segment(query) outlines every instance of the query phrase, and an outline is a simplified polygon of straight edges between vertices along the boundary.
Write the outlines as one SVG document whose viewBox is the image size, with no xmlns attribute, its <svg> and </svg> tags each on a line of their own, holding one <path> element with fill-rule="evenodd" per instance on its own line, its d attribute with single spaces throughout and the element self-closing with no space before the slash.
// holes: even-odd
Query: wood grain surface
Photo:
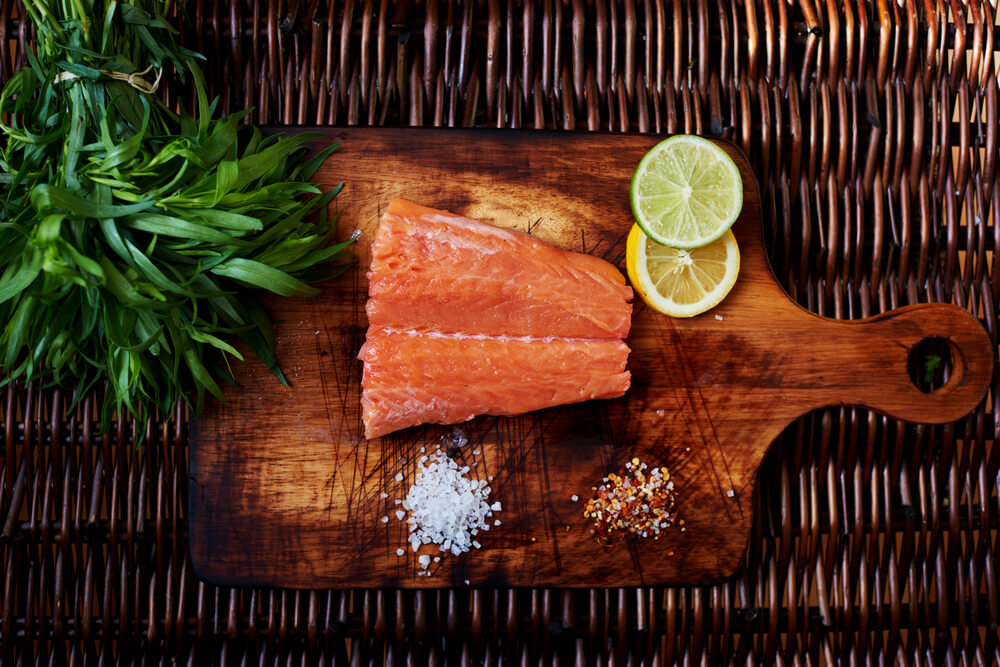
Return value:
<svg viewBox="0 0 1000 667">
<path fill-rule="evenodd" d="M 343 237 L 359 229 L 358 265 L 326 287 L 319 298 L 267 301 L 276 323 L 280 362 L 292 386 L 284 388 L 256 361 L 236 366 L 239 386 L 227 390 L 227 403 L 212 403 L 191 429 L 189 525 L 193 564 L 201 578 L 224 584 L 310 588 L 494 586 L 616 586 L 711 582 L 733 573 L 743 556 L 752 516 L 758 465 L 775 437 L 797 416 L 822 406 L 858 405 L 913 422 L 945 422 L 965 416 L 982 398 L 993 370 L 988 336 L 976 320 L 958 307 L 940 304 L 912 306 L 863 321 L 835 321 L 815 316 L 791 302 L 772 278 L 762 245 L 758 187 L 741 153 L 722 143 L 739 163 L 745 184 L 745 206 L 734 230 L 741 248 L 741 275 L 732 293 L 716 310 L 684 321 L 659 315 L 636 300 L 630 337 L 632 386 L 624 398 L 541 410 L 515 418 L 481 417 L 457 427 L 470 439 L 459 455 L 480 476 L 493 475 L 494 498 L 503 502 L 502 525 L 479 536 L 483 550 L 444 558 L 421 577 L 415 555 L 405 548 L 406 524 L 395 519 L 394 499 L 404 497 L 422 451 L 452 438 L 453 427 L 429 424 L 367 442 L 361 434 L 359 349 L 365 337 L 366 253 L 381 212 L 395 196 L 529 233 L 558 247 L 599 255 L 624 269 L 625 238 L 632 222 L 628 204 L 628 181 L 640 157 L 662 137 L 530 132 L 371 128 L 327 131 L 342 145 L 316 178 L 325 185 L 346 183 L 335 204 Z M 593 486 L 633 457 L 670 468 L 679 495 L 678 510 L 685 526 L 670 528 L 661 539 L 596 539 L 581 512 Z M 906 367 L 912 347 L 929 336 L 947 340 L 953 356 L 952 371 L 944 387 L 926 394 L 912 384 Z"/>
</svg>

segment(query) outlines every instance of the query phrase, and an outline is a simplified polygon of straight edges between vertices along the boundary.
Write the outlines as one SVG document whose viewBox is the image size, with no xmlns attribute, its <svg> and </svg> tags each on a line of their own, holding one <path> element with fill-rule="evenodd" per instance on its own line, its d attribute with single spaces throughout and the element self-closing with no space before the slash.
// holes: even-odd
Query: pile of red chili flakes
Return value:
<svg viewBox="0 0 1000 667">
<path fill-rule="evenodd" d="M 592 487 L 596 495 L 585 504 L 584 516 L 592 519 L 596 532 L 602 535 L 609 535 L 617 531 L 627 531 L 637 536 L 658 538 L 662 532 L 676 522 L 674 484 L 667 469 L 662 467 L 651 467 L 634 457 L 617 474 L 613 473 L 607 476 L 600 487 Z"/>
</svg>

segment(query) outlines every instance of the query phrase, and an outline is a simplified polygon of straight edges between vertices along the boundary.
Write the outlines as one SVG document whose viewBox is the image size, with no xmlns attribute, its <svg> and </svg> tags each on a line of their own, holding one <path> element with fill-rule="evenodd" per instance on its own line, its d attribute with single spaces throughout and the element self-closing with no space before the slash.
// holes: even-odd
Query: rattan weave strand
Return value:
<svg viewBox="0 0 1000 667">
<path fill-rule="evenodd" d="M 787 428 L 766 460 L 746 564 L 732 580 L 712 587 L 596 590 L 490 590 L 305 592 L 219 588 L 196 580 L 187 557 L 186 504 L 187 421 L 182 411 L 146 426 L 150 445 L 133 451 L 131 422 L 97 437 L 89 398 L 74 418 L 62 419 L 63 394 L 26 387 L 1 388 L 3 439 L 0 469 L 0 549 L 5 569 L 0 626 L 1 664 L 160 663 L 273 665 L 323 663 L 720 664 L 999 664 L 1000 584 L 1000 448 L 994 446 L 1000 402 L 995 381 L 986 402 L 965 420 L 942 427 L 906 426 L 860 409 L 814 412 Z M 855 319 L 909 303 L 944 300 L 968 307 L 997 339 L 1000 221 L 997 7 L 981 0 L 865 1 L 605 0 L 361 2 L 187 0 L 185 43 L 206 54 L 210 86 L 226 111 L 254 105 L 254 122 L 282 125 L 389 124 L 722 134 L 744 147 L 761 182 L 769 253 L 780 281 L 800 303 L 824 315 Z M 12 57 L 0 59 L 0 81 L 21 65 L 27 33 L 14 0 L 2 0 L 0 38 Z"/>
</svg>

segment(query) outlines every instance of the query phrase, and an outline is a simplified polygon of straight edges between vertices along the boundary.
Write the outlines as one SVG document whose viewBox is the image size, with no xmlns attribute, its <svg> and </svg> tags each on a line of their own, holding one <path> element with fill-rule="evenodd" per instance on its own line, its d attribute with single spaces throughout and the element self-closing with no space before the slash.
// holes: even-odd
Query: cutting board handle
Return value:
<svg viewBox="0 0 1000 667">
<path fill-rule="evenodd" d="M 978 320 L 962 308 L 948 304 L 919 304 L 898 309 L 867 319 L 847 321 L 824 320 L 824 325 L 816 328 L 815 349 L 823 350 L 824 362 L 816 365 L 830 374 L 821 382 L 832 389 L 841 404 L 863 405 L 896 419 L 920 423 L 943 423 L 963 418 L 978 404 L 993 376 L 994 355 L 991 340 Z M 950 370 L 943 386 L 928 392 L 922 391 L 911 378 L 910 367 L 913 351 L 923 340 L 936 338 L 945 341 L 951 354 Z"/>
</svg>

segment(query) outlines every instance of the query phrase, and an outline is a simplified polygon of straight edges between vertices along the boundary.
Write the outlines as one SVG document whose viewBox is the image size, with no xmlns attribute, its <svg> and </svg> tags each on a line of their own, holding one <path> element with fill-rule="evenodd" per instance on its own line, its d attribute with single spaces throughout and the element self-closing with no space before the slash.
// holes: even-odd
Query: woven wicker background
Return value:
<svg viewBox="0 0 1000 667">
<path fill-rule="evenodd" d="M 65 395 L 22 387 L 1 389 L 0 548 L 4 565 L 0 635 L 2 664 L 175 662 L 273 665 L 324 662 L 587 664 L 826 664 L 830 663 L 999 664 L 1000 584 L 1000 447 L 995 446 L 1000 399 L 996 380 L 985 404 L 964 420 L 941 428 L 904 425 L 858 409 L 816 412 L 788 427 L 766 460 L 746 565 L 731 581 L 712 587 L 596 590 L 489 590 L 304 592 L 218 588 L 196 580 L 188 560 L 186 523 L 187 425 L 183 412 L 148 426 L 150 445 L 134 452 L 131 422 L 106 437 L 95 437 L 89 401 L 73 420 L 60 418 Z M 972 310 L 996 340 L 1000 284 L 1000 218 L 997 8 L 979 0 L 868 1 L 758 0 L 511 0 L 333 3 L 322 0 L 188 0 L 185 43 L 206 54 L 209 80 L 225 111 L 255 105 L 255 122 L 279 124 L 413 124 L 721 134 L 743 145 L 762 185 L 769 250 L 779 279 L 801 304 L 825 315 L 853 319 L 917 301 L 951 301 Z M 11 47 L 12 60 L 0 59 L 0 82 L 20 65 L 26 36 L 14 0 L 1 0 L 0 42 Z"/>
</svg>

